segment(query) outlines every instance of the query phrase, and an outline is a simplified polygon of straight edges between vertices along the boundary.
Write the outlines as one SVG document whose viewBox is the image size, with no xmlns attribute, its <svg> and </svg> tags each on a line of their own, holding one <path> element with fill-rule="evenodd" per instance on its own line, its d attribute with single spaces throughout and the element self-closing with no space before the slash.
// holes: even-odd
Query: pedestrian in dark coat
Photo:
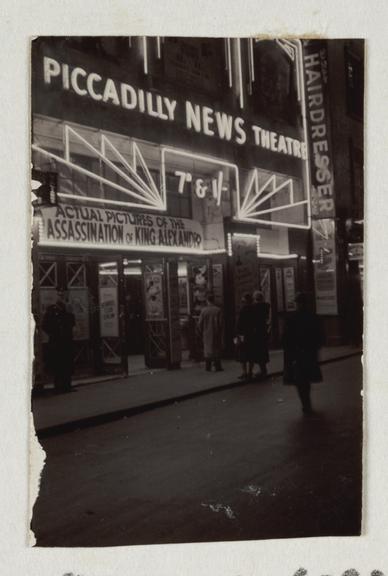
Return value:
<svg viewBox="0 0 388 576">
<path fill-rule="evenodd" d="M 58 298 L 56 303 L 48 307 L 43 319 L 43 329 L 47 334 L 49 338 L 46 361 L 48 369 L 53 376 L 55 389 L 58 392 L 67 392 L 71 390 L 71 380 L 73 369 L 73 329 L 75 322 L 74 314 L 67 310 L 63 292 L 58 292 Z"/>
<path fill-rule="evenodd" d="M 255 319 L 255 339 L 256 355 L 255 362 L 260 366 L 260 377 L 264 379 L 267 375 L 267 364 L 269 361 L 268 337 L 270 310 L 270 305 L 264 301 L 264 297 L 262 291 L 256 290 L 253 295 L 253 304 Z"/>
<path fill-rule="evenodd" d="M 214 294 L 211 292 L 207 292 L 206 297 L 206 304 L 201 311 L 198 323 L 198 331 L 202 337 L 206 371 L 210 371 L 213 363 L 216 371 L 222 371 L 221 361 L 223 333 L 222 310 L 214 304 Z"/>
<path fill-rule="evenodd" d="M 297 310 L 289 315 L 286 321 L 283 343 L 284 347 L 284 382 L 287 384 L 293 384 L 297 387 L 298 394 L 302 404 L 303 413 L 307 415 L 312 414 L 311 396 L 311 382 L 320 380 L 321 376 L 318 358 L 318 353 L 321 342 L 321 333 L 318 321 L 316 315 L 309 310 L 307 304 L 307 299 L 305 294 L 299 294 L 296 298 Z"/>
<path fill-rule="evenodd" d="M 253 375 L 253 367 L 257 356 L 255 334 L 256 326 L 255 311 L 252 302 L 251 294 L 247 293 L 242 297 L 242 304 L 237 323 L 237 340 L 239 348 L 239 358 L 242 368 L 242 373 L 238 379 L 251 379 Z"/>
</svg>

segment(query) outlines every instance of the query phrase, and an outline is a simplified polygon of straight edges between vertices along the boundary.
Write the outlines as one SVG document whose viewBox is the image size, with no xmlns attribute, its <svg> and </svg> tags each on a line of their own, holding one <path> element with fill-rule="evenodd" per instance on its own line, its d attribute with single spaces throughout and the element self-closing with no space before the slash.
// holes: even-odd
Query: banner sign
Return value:
<svg viewBox="0 0 388 576">
<path fill-rule="evenodd" d="M 314 274 L 315 284 L 316 310 L 317 314 L 322 315 L 338 315 L 337 296 L 336 259 L 335 230 L 335 221 L 332 219 L 324 219 L 312 221 Z"/>
<path fill-rule="evenodd" d="M 203 250 L 203 234 L 201 224 L 191 220 L 151 214 L 138 213 L 74 205 L 61 204 L 55 207 L 43 208 L 40 235 L 40 245 L 63 245 L 96 247 L 117 247 L 140 248 L 157 247 L 174 252 L 178 249 L 180 251 Z"/>
<path fill-rule="evenodd" d="M 306 104 L 307 126 L 311 163 L 311 213 L 313 218 L 335 218 L 333 166 L 333 155 L 330 132 L 328 77 L 328 58 L 326 41 L 304 41 L 304 71 L 306 91 Z"/>
</svg>

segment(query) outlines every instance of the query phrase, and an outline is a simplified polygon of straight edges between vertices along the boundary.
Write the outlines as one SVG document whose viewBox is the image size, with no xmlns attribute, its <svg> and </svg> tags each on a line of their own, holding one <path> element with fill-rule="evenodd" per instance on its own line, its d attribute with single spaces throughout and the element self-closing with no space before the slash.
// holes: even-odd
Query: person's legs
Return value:
<svg viewBox="0 0 388 576">
<path fill-rule="evenodd" d="M 260 374 L 262 377 L 266 377 L 267 375 L 267 363 L 263 361 L 262 361 L 260 362 L 259 363 L 260 370 Z"/>
<path fill-rule="evenodd" d="M 205 367 L 206 371 L 211 371 L 211 368 L 212 362 L 210 358 L 206 358 L 205 361 Z"/>
<path fill-rule="evenodd" d="M 239 379 L 246 379 L 247 377 L 247 362 L 243 361 L 245 362 L 241 362 L 242 372 L 242 373 L 239 377 Z"/>
<path fill-rule="evenodd" d="M 254 362 L 250 361 L 248 364 L 248 378 L 251 379 L 252 379 L 253 375 L 253 372 Z"/>
<path fill-rule="evenodd" d="M 310 398 L 311 390 L 311 385 L 308 380 L 302 379 L 297 384 L 297 389 L 299 397 L 301 401 L 304 414 L 312 414 L 311 396 Z"/>
<path fill-rule="evenodd" d="M 223 371 L 223 369 L 222 367 L 220 358 L 216 358 L 214 361 L 215 366 L 215 370 L 218 371 Z"/>
</svg>

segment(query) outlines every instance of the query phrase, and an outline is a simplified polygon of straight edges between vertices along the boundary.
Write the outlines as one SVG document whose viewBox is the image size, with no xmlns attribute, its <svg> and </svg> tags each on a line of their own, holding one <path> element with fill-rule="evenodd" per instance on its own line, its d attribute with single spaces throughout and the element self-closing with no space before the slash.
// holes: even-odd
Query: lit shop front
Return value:
<svg viewBox="0 0 388 576">
<path fill-rule="evenodd" d="M 135 371 L 144 367 L 178 367 L 182 360 L 200 360 L 202 350 L 195 325 L 210 288 L 225 314 L 225 354 L 231 354 L 236 320 L 244 293 L 260 289 L 271 306 L 271 343 L 278 346 L 285 313 L 295 308 L 296 289 L 311 289 L 309 231 L 311 227 L 309 158 L 300 43 L 248 43 L 252 90 L 244 101 L 232 63 L 239 55 L 237 40 L 226 41 L 227 69 L 218 66 L 217 97 L 202 90 L 199 84 L 206 79 L 207 90 L 215 79 L 205 71 L 212 61 L 208 51 L 194 68 L 198 76 L 191 78 L 195 89 L 180 82 L 171 67 L 179 68 L 180 58 L 175 58 L 176 42 L 166 38 L 155 62 L 155 75 L 140 65 L 136 53 L 144 59 L 144 43 L 134 38 L 127 65 L 68 45 L 72 41 L 44 39 L 33 47 L 33 95 L 32 158 L 34 170 L 56 175 L 57 205 L 36 208 L 35 279 L 35 314 L 39 328 L 46 308 L 55 301 L 57 288 L 64 289 L 77 321 L 74 332 L 76 369 L 77 374 Z M 201 40 L 189 40 L 186 57 L 202 53 Z M 43 359 L 47 336 L 38 328 L 37 346 Z M 263 116 L 263 110 L 271 105 L 276 107 Z M 222 51 L 225 43 L 212 41 Z M 262 103 L 258 113 L 255 109 L 256 101 Z M 179 73 L 190 73 L 184 66 Z"/>
<path fill-rule="evenodd" d="M 200 358 L 200 349 L 196 337 L 195 323 L 204 302 L 206 290 L 213 289 L 218 303 L 223 304 L 223 272 L 222 251 L 204 251 L 202 226 L 196 221 L 159 215 L 66 204 L 60 205 L 41 209 L 37 222 L 39 227 L 39 279 L 40 319 L 44 316 L 45 309 L 56 301 L 57 286 L 66 290 L 68 302 L 75 316 L 76 322 L 74 333 L 76 364 L 79 373 L 88 373 L 92 365 L 97 372 L 113 370 L 132 372 L 145 367 L 178 367 L 182 358 L 193 359 Z"/>
</svg>

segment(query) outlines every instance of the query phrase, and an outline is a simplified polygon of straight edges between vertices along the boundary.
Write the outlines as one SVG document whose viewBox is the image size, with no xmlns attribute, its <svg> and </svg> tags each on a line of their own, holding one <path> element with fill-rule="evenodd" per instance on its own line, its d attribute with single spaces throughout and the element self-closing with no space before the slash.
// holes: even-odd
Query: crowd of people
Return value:
<svg viewBox="0 0 388 576">
<path fill-rule="evenodd" d="M 321 379 L 318 357 L 318 351 L 321 344 L 321 335 L 317 317 L 309 308 L 307 296 L 299 293 L 296 298 L 296 310 L 287 316 L 283 338 L 284 360 L 284 384 L 295 384 L 305 414 L 312 414 L 310 391 L 310 383 Z M 236 325 L 236 333 L 234 340 L 238 360 L 242 366 L 241 380 L 265 379 L 267 375 L 267 365 L 269 361 L 269 343 L 270 305 L 264 301 L 263 293 L 257 289 L 253 294 L 247 293 L 243 297 Z M 46 368 L 52 375 L 56 392 L 71 392 L 71 381 L 73 369 L 73 328 L 75 324 L 74 315 L 66 304 L 64 292 L 59 292 L 57 302 L 46 310 L 43 320 L 43 330 L 47 333 L 49 340 L 46 351 Z M 203 353 L 206 371 L 211 371 L 213 366 L 216 372 L 223 371 L 221 359 L 224 346 L 223 337 L 223 314 L 221 308 L 215 304 L 213 292 L 206 292 L 206 305 L 202 308 L 198 322 L 198 331 L 203 343 Z M 259 372 L 254 374 L 255 365 L 259 366 Z"/>
<path fill-rule="evenodd" d="M 284 361 L 284 371 L 283 375 L 284 383 L 295 385 L 302 405 L 303 413 L 308 415 L 313 412 L 311 403 L 310 388 L 312 382 L 321 380 L 321 375 L 318 358 L 318 351 L 321 345 L 321 332 L 316 315 L 309 309 L 307 296 L 301 293 L 296 296 L 296 310 L 287 315 L 283 337 Z M 242 372 L 239 378 L 247 381 L 257 379 L 264 380 L 267 376 L 267 365 L 269 361 L 269 345 L 270 305 L 264 301 L 263 293 L 257 289 L 253 294 L 247 293 L 243 296 L 241 306 L 236 325 L 236 334 L 234 338 L 238 360 L 241 364 Z M 198 328 L 203 340 L 203 350 L 206 371 L 211 371 L 213 363 L 216 371 L 222 370 L 221 361 L 223 329 L 222 322 L 222 311 L 214 302 L 214 295 L 208 291 L 206 304 L 202 310 L 199 319 Z M 255 365 L 259 366 L 259 373 L 253 374 Z"/>
</svg>

